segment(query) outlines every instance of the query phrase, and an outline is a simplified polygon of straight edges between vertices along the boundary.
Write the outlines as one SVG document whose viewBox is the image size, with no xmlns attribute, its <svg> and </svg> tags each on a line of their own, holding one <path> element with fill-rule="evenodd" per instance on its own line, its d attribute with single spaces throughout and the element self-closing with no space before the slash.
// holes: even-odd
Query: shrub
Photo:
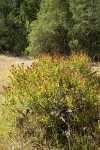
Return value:
<svg viewBox="0 0 100 150">
<path fill-rule="evenodd" d="M 22 136 L 25 142 L 25 139 L 31 139 L 31 146 L 32 146 L 38 149 L 60 149 L 75 150 L 79 149 L 84 150 L 90 149 L 97 150 L 99 147 L 99 127 L 100 129 L 99 118 L 100 111 L 99 107 L 100 99 L 99 91 L 100 93 L 99 83 L 100 79 L 96 72 L 92 72 L 89 63 L 89 58 L 85 54 L 79 53 L 81 54 L 73 54 L 66 60 L 62 57 L 55 55 L 52 57 L 48 55 L 44 55 L 40 56 L 38 61 L 33 63 L 30 67 L 25 68 L 24 65 L 16 67 L 12 65 L 11 71 L 12 75 L 10 84 L 8 87 L 4 87 L 4 96 L 6 100 L 3 109 L 4 114 L 3 123 L 6 123 L 2 126 L 6 126 L 5 131 L 3 128 L 2 136 L 7 138 L 12 139 L 18 142 Z"/>
</svg>

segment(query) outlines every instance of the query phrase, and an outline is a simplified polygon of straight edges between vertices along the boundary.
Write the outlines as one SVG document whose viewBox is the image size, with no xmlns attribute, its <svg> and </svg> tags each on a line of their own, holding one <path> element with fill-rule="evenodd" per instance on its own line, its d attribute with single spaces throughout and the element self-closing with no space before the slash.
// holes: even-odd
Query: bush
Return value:
<svg viewBox="0 0 100 150">
<path fill-rule="evenodd" d="M 79 149 L 83 150 L 86 149 L 97 150 L 99 147 L 99 130 L 100 126 L 99 121 L 100 108 L 99 110 L 100 96 L 99 94 L 100 90 L 99 83 L 100 79 L 96 72 L 92 72 L 89 63 L 89 58 L 85 54 L 79 53 L 81 54 L 73 54 L 66 60 L 62 57 L 55 55 L 52 57 L 48 55 L 44 55 L 40 56 L 38 61 L 33 63 L 30 67 L 25 68 L 24 65 L 16 67 L 12 66 L 11 73 L 12 73 L 11 82 L 9 86 L 4 88 L 4 96 L 6 100 L 3 107 L 3 111 L 4 115 L 2 120 L 3 122 L 2 137 L 5 137 L 12 141 L 18 144 L 21 138 L 25 140 L 27 138 L 31 140 L 31 144 L 29 144 L 32 148 L 41 149 L 58 149 L 75 150 Z"/>
</svg>

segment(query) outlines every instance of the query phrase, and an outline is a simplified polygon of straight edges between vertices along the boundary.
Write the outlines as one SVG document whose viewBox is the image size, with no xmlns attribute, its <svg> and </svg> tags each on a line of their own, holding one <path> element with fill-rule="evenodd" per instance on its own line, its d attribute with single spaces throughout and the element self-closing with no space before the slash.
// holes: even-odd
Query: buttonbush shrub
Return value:
<svg viewBox="0 0 100 150">
<path fill-rule="evenodd" d="M 75 54 L 75 53 L 66 59 L 62 57 L 57 56 L 56 54 L 52 57 L 48 55 L 41 55 L 37 62 L 33 62 L 31 66 L 26 68 L 25 69 L 24 64 L 18 67 L 12 66 L 11 69 L 12 76 L 11 77 L 11 82 L 8 87 L 4 87 L 4 92 L 3 94 L 6 100 L 3 106 L 3 117 L 2 121 L 3 125 L 2 134 L 3 137 L 12 141 L 17 141 L 17 146 L 21 138 L 25 140 L 26 138 L 31 139 L 31 147 L 38 149 L 46 149 L 79 150 L 77 149 L 86 150 L 95 150 L 99 149 L 99 135 L 100 123 L 99 125 L 100 109 L 99 107 L 100 103 L 100 88 L 99 84 L 100 82 L 100 78 L 96 72 L 92 72 L 89 64 L 90 60 L 85 54 L 81 53 Z"/>
</svg>

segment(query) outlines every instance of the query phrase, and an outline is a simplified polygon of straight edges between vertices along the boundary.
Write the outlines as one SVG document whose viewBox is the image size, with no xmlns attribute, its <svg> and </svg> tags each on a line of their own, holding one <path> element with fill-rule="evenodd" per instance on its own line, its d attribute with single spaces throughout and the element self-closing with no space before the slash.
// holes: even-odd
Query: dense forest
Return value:
<svg viewBox="0 0 100 150">
<path fill-rule="evenodd" d="M 37 54 L 41 52 L 48 52 L 52 53 L 56 51 L 62 54 L 68 54 L 72 51 L 76 50 L 76 51 L 80 50 L 84 51 L 91 56 L 99 55 L 100 53 L 100 16 L 100 0 L 88 0 L 90 1 L 84 0 L 41 0 L 0 0 L 0 52 L 8 52 L 17 55 L 23 55 L 31 54 L 29 55 Z"/>
</svg>

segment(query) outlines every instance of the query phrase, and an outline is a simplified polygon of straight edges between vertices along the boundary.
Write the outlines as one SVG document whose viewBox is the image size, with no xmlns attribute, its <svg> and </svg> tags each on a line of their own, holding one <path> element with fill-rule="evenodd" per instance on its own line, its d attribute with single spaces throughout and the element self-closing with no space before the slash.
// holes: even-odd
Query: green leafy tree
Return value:
<svg viewBox="0 0 100 150">
<path fill-rule="evenodd" d="M 26 21 L 24 20 L 29 20 L 27 21 L 31 22 L 37 18 L 37 11 L 38 13 L 40 6 L 39 8 L 41 0 L 24 0 L 22 4 L 21 3 L 20 11 L 20 15 L 22 19 L 22 20 Z"/>
<path fill-rule="evenodd" d="M 39 13 L 38 14 L 38 18 L 37 20 L 32 22 L 30 26 L 30 33 L 28 37 L 29 45 L 29 46 L 27 49 L 31 54 L 35 54 L 41 52 L 50 52 L 57 51 L 61 53 L 69 54 L 70 50 L 68 43 L 69 43 L 69 36 L 72 24 L 72 13 L 71 13 L 69 4 L 68 0 L 61 1 L 61 0 L 46 0 L 41 4 Z"/>
<path fill-rule="evenodd" d="M 24 51 L 27 46 L 27 40 L 26 38 L 28 33 L 27 32 L 26 23 L 27 21 L 31 22 L 32 20 L 36 19 L 36 14 L 39 8 L 39 2 L 41 1 L 35 1 L 37 0 L 32 1 L 28 0 L 0 0 L 0 51 L 6 52 L 7 51 L 16 55 L 24 54 L 23 53 Z"/>
<path fill-rule="evenodd" d="M 99 42 L 100 36 L 100 8 L 100 4 L 99 0 L 94 1 L 94 0 L 87 1 L 85 0 L 70 0 L 71 9 L 73 13 L 74 25 L 72 37 L 74 41 L 76 39 L 78 40 L 80 45 L 79 48 L 84 49 L 88 54 L 92 56 L 99 52 L 100 55 L 100 40 Z"/>
<path fill-rule="evenodd" d="M 6 25 L 7 27 L 9 19 L 11 12 L 13 8 L 12 1 L 10 0 L 3 0 L 5 1 L 0 0 L 0 15 L 2 23 Z"/>
</svg>

